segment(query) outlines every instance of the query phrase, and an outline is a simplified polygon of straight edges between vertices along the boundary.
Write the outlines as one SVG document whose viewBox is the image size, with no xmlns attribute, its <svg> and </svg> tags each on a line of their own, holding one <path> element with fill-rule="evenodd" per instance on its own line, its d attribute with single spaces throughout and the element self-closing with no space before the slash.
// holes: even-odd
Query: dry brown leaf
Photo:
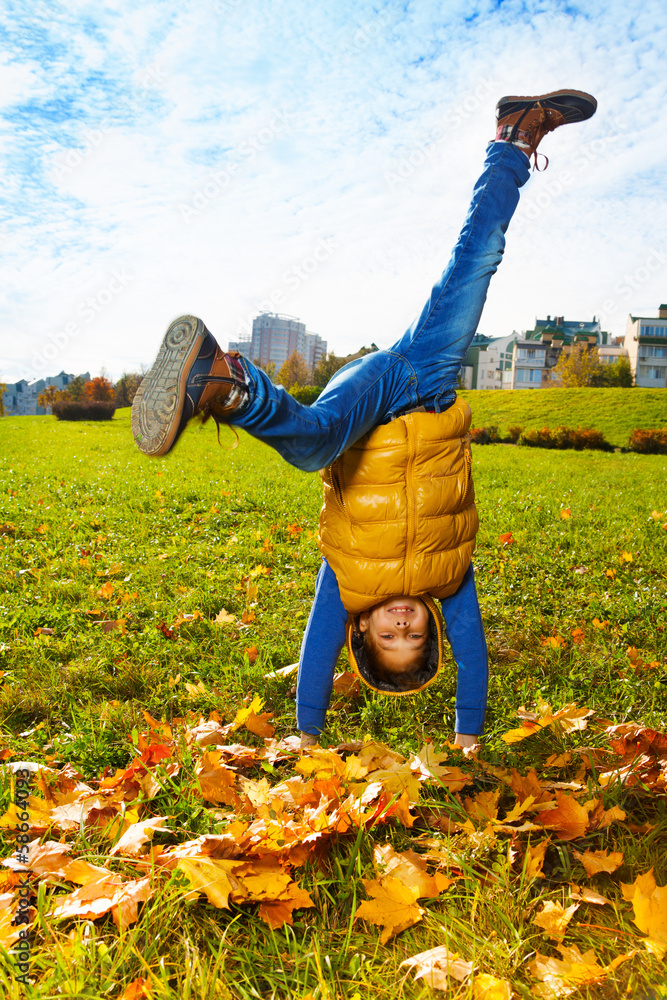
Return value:
<svg viewBox="0 0 667 1000">
<path fill-rule="evenodd" d="M 78 917 L 95 920 L 111 911 L 114 921 L 120 929 L 136 921 L 138 904 L 147 900 L 152 894 L 149 878 L 128 881 L 119 885 L 115 877 L 110 874 L 108 878 L 86 884 L 68 895 L 57 897 L 49 915 L 56 919 L 67 919 Z"/>
<path fill-rule="evenodd" d="M 410 762 L 410 766 L 421 780 L 435 779 L 450 791 L 458 791 L 471 781 L 470 775 L 457 767 L 446 766 L 441 763 L 449 756 L 447 752 L 436 752 L 430 744 L 426 744 Z"/>
<path fill-rule="evenodd" d="M 373 899 L 362 902 L 356 911 L 355 919 L 362 918 L 383 928 L 380 939 L 384 945 L 390 938 L 418 922 L 422 917 L 424 910 L 416 904 L 417 890 L 405 886 L 399 879 L 389 876 L 381 880 L 363 880 L 365 890 Z"/>
<path fill-rule="evenodd" d="M 533 923 L 543 929 L 549 937 L 551 937 L 557 941 L 562 941 L 568 924 L 574 914 L 578 908 L 579 904 L 575 903 L 570 906 L 566 909 L 558 902 L 548 900 L 543 905 L 542 910 L 533 918 Z"/>
<path fill-rule="evenodd" d="M 474 968 L 473 963 L 461 959 L 458 953 L 450 953 L 446 946 L 440 946 L 428 951 L 420 953 L 401 962 L 399 968 L 405 966 L 416 970 L 415 979 L 424 978 L 431 987 L 448 991 L 451 987 L 449 976 L 462 982 L 472 973 Z"/>
<path fill-rule="evenodd" d="M 534 977 L 540 981 L 541 985 L 535 986 L 532 991 L 537 996 L 549 1000 L 570 995 L 582 985 L 599 983 L 622 962 L 632 957 L 636 952 L 634 951 L 616 958 L 606 967 L 599 964 L 596 955 L 592 949 L 582 955 L 576 945 L 566 947 L 561 945 L 558 949 L 562 955 L 562 959 L 553 958 L 537 953 L 535 959 L 528 964 L 527 968 Z"/>
<path fill-rule="evenodd" d="M 588 825 L 589 813 L 594 803 L 587 803 L 583 806 L 573 797 L 556 790 L 555 797 L 557 805 L 556 809 L 540 812 L 535 821 L 547 829 L 552 830 L 560 840 L 569 840 L 584 836 L 587 831 Z"/>
<path fill-rule="evenodd" d="M 623 862 L 623 852 L 608 852 L 603 850 L 580 852 L 573 850 L 574 857 L 581 862 L 589 878 L 601 872 L 606 872 L 610 873 L 616 870 Z"/>
<path fill-rule="evenodd" d="M 236 790 L 237 773 L 225 765 L 220 763 L 222 755 L 220 750 L 204 752 L 198 765 L 196 771 L 199 786 L 202 796 L 206 801 L 234 806 L 240 805 L 241 800 Z"/>
<path fill-rule="evenodd" d="M 337 694 L 348 697 L 355 698 L 360 694 L 360 685 L 359 678 L 351 671 L 342 671 L 334 675 L 333 682 L 333 691 Z"/>
<path fill-rule="evenodd" d="M 584 886 L 580 887 L 573 883 L 570 883 L 570 895 L 572 899 L 593 904 L 600 905 L 610 904 L 612 902 L 604 896 L 591 889 L 590 887 Z"/>
<path fill-rule="evenodd" d="M 273 901 L 264 901 L 259 905 L 258 914 L 273 930 L 286 924 L 293 925 L 292 915 L 294 910 L 300 908 L 311 908 L 315 905 L 307 891 L 299 887 L 296 883 L 292 883 L 289 896 Z"/>
</svg>

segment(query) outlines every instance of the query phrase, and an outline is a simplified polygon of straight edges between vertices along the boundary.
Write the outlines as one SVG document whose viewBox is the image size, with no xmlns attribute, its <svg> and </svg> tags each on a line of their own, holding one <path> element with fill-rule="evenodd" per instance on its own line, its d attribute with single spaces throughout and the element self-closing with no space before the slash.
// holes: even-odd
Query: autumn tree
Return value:
<svg viewBox="0 0 667 1000">
<path fill-rule="evenodd" d="M 114 387 L 115 400 L 118 407 L 126 407 L 132 405 L 134 398 L 143 378 L 142 374 L 134 372 L 130 373 L 125 372 L 117 382 Z"/>
<path fill-rule="evenodd" d="M 277 380 L 276 369 L 276 365 L 274 361 L 270 360 L 263 364 L 259 359 L 255 359 L 254 364 L 266 372 L 271 381 L 275 383 Z"/>
<path fill-rule="evenodd" d="M 603 367 L 600 362 L 597 347 L 590 347 L 586 344 L 573 343 L 569 352 L 563 350 L 554 371 L 565 387 L 582 387 L 600 385 L 603 374 Z"/>
<path fill-rule="evenodd" d="M 112 383 L 104 376 L 102 375 L 94 378 L 85 385 L 85 399 L 89 401 L 114 401 L 114 389 Z"/>
<path fill-rule="evenodd" d="M 603 366 L 605 379 L 604 384 L 613 387 L 632 387 L 634 384 L 634 378 L 630 361 L 627 357 L 619 357 L 616 362 Z"/>
<path fill-rule="evenodd" d="M 277 383 L 289 390 L 292 386 L 299 385 L 308 385 L 311 381 L 311 372 L 303 356 L 295 350 L 282 365 L 277 374 Z"/>
<path fill-rule="evenodd" d="M 48 385 L 39 394 L 37 400 L 38 406 L 43 408 L 48 411 L 52 409 L 53 403 L 59 401 L 68 395 L 53 385 Z"/>
<path fill-rule="evenodd" d="M 336 356 L 332 351 L 318 361 L 313 371 L 313 382 L 315 386 L 325 387 L 336 372 L 347 363 L 346 359 Z"/>
</svg>

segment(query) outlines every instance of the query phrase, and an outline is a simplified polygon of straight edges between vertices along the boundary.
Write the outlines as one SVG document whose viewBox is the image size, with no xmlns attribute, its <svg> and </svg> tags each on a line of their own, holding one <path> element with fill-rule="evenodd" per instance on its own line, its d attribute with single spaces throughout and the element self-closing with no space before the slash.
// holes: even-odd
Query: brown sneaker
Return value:
<svg viewBox="0 0 667 1000">
<path fill-rule="evenodd" d="M 188 421 L 197 414 L 207 419 L 211 415 L 217 421 L 226 422 L 248 397 L 248 388 L 243 367 L 238 360 L 238 352 L 224 353 L 201 320 L 192 316 L 183 316 L 173 322 L 166 333 L 153 365 L 142 381 L 133 401 L 131 419 L 132 432 L 137 445 L 146 455 L 159 456 L 166 454 L 174 445 Z"/>
<path fill-rule="evenodd" d="M 496 107 L 497 128 L 496 139 L 517 144 L 530 156 L 535 156 L 535 166 L 537 166 L 537 148 L 544 135 L 554 130 L 562 125 L 586 120 L 594 114 L 597 107 L 596 99 L 587 93 L 571 90 L 561 90 L 534 97 L 523 97 L 509 96 L 501 98 Z"/>
</svg>

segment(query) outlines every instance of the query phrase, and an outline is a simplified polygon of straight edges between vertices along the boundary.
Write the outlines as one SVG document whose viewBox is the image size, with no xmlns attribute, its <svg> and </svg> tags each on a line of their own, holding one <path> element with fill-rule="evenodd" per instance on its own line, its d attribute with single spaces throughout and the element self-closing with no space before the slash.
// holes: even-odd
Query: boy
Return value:
<svg viewBox="0 0 667 1000">
<path fill-rule="evenodd" d="M 471 747 L 482 730 L 486 697 L 486 650 L 470 561 L 477 525 L 472 488 L 468 439 L 470 408 L 456 400 L 456 378 L 479 321 L 491 277 L 502 258 L 507 228 L 542 137 L 562 125 L 588 119 L 596 110 L 596 100 L 583 92 L 563 90 L 535 97 L 504 97 L 496 107 L 497 127 L 462 230 L 448 264 L 417 321 L 393 347 L 353 361 L 337 373 L 312 407 L 303 407 L 250 362 L 234 352 L 224 353 L 199 319 L 184 316 L 170 326 L 154 364 L 137 393 L 132 409 L 132 430 L 139 448 L 149 455 L 166 455 L 192 415 L 236 424 L 272 446 L 292 464 L 306 471 L 325 470 L 325 504 L 320 524 L 320 546 L 325 556 L 302 649 L 297 695 L 297 722 L 306 745 L 323 729 L 335 662 L 346 635 L 351 663 L 370 687 L 396 695 L 423 688 L 436 677 L 442 656 L 442 632 L 433 596 L 442 599 L 448 638 L 458 667 L 456 741 Z"/>
</svg>

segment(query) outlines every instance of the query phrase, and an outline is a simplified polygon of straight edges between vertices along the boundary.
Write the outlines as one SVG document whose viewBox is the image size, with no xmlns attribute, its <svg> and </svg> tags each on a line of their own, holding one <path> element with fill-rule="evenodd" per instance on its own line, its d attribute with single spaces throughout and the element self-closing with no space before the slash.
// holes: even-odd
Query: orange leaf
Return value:
<svg viewBox="0 0 667 1000">
<path fill-rule="evenodd" d="M 258 651 L 257 647 L 253 645 L 253 646 L 245 648 L 244 652 L 247 657 L 250 664 L 253 664 L 256 660 L 258 656 Z"/>
<path fill-rule="evenodd" d="M 342 671 L 334 675 L 333 684 L 333 689 L 335 693 L 353 698 L 357 697 L 360 693 L 360 687 L 359 678 L 351 671 Z"/>
<path fill-rule="evenodd" d="M 526 850 L 525 865 L 525 873 L 528 878 L 534 878 L 542 876 L 542 870 L 546 852 L 549 842 L 548 840 L 544 840 L 534 846 L 528 846 Z"/>
<path fill-rule="evenodd" d="M 547 829 L 553 830 L 560 840 L 569 840 L 584 836 L 588 826 L 588 815 L 591 805 L 587 804 L 589 808 L 581 806 L 576 799 L 557 790 L 555 794 L 557 805 L 556 809 L 540 812 L 535 821 Z"/>
<path fill-rule="evenodd" d="M 585 633 L 583 629 L 578 627 L 571 631 L 572 640 L 575 644 L 579 644 L 583 641 Z"/>
<path fill-rule="evenodd" d="M 600 872 L 606 872 L 610 873 L 616 870 L 623 862 L 623 852 L 613 852 L 609 853 L 603 850 L 582 852 L 584 853 L 573 850 L 574 856 L 581 862 L 585 869 L 589 878 Z"/>
<path fill-rule="evenodd" d="M 552 648 L 559 649 L 565 645 L 565 640 L 562 636 L 558 635 L 546 637 L 541 640 L 542 646 L 549 646 Z"/>
<path fill-rule="evenodd" d="M 512 544 L 516 541 L 513 537 L 511 532 L 506 532 L 508 533 L 503 534 L 498 537 L 498 542 L 506 546 Z"/>
<path fill-rule="evenodd" d="M 560 513 L 560 519 L 570 519 L 572 516 L 570 508 L 561 508 Z"/>
<path fill-rule="evenodd" d="M 96 596 L 106 599 L 110 599 L 113 595 L 114 590 L 114 586 L 113 582 L 109 581 L 96 591 Z"/>
<path fill-rule="evenodd" d="M 585 886 L 581 887 L 573 883 L 570 883 L 570 894 L 572 899 L 593 904 L 600 905 L 611 904 L 610 900 L 590 888 Z"/>
<path fill-rule="evenodd" d="M 127 986 L 118 1000 L 149 1000 L 153 996 L 149 980 L 139 977 Z"/>
</svg>

